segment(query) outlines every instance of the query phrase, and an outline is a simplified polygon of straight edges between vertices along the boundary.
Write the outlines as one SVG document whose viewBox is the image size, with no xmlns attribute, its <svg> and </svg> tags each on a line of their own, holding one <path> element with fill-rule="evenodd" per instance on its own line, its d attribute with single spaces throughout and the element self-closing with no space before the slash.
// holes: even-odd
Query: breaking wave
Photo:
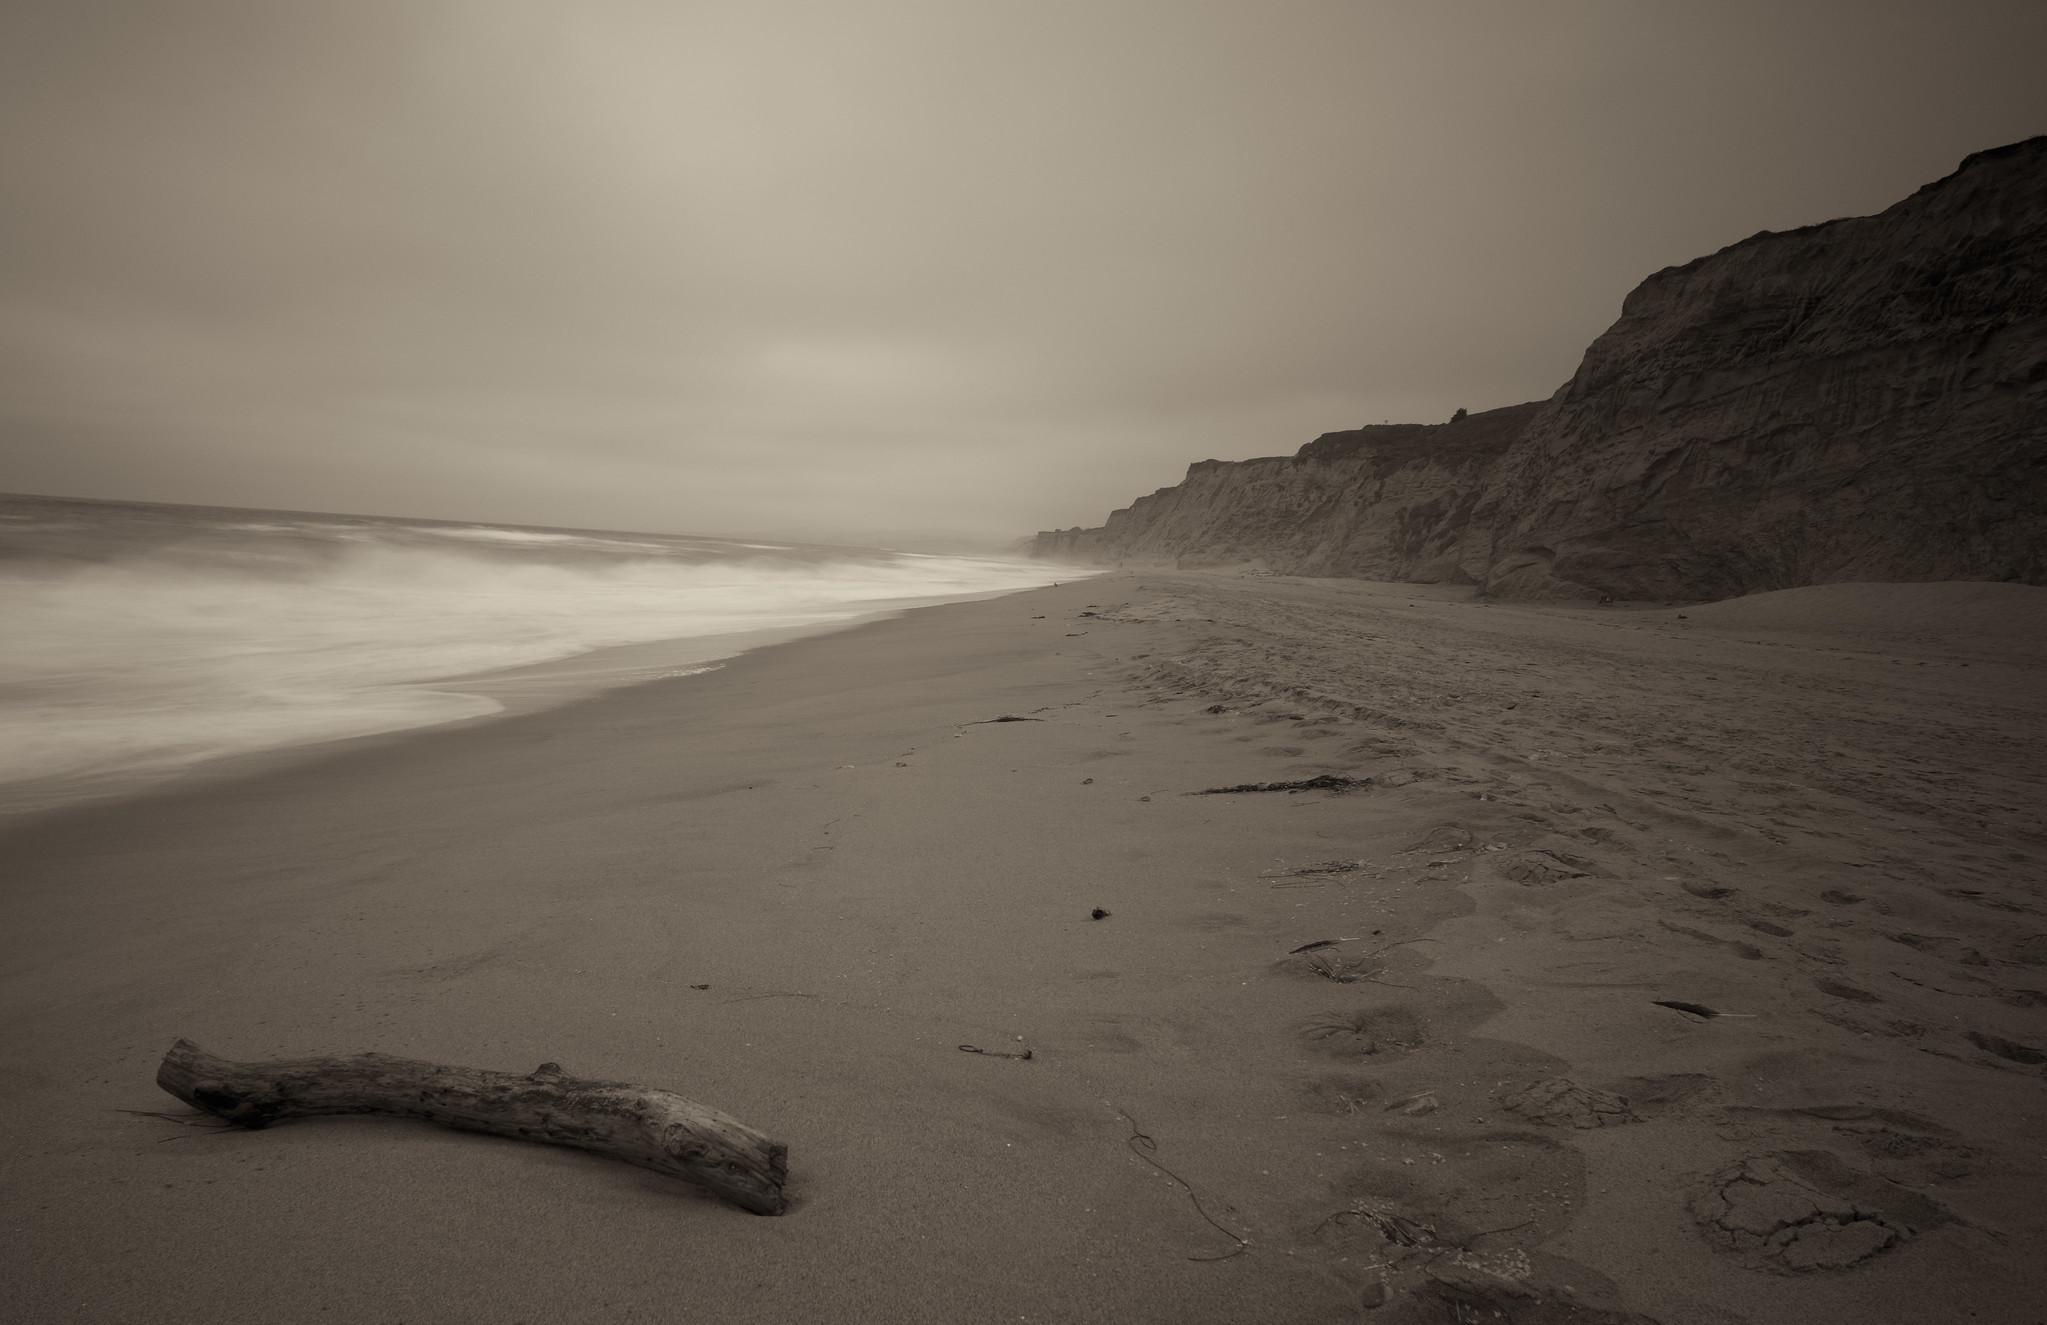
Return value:
<svg viewBox="0 0 2047 1325">
<path fill-rule="evenodd" d="M 825 628 L 896 608 L 1029 587 L 1054 578 L 1037 563 L 597 532 L 557 531 L 217 512 L 210 521 L 174 508 L 96 507 L 75 503 L 88 519 L 10 519 L 0 553 L 0 800 L 17 805 L 68 798 L 101 779 L 167 772 L 226 755 L 446 722 L 500 711 L 498 700 L 462 689 L 461 679 L 636 644 L 677 640 L 697 646 L 677 655 L 699 660 L 728 656 L 758 632 Z M 613 683 L 659 673 L 617 673 Z"/>
</svg>

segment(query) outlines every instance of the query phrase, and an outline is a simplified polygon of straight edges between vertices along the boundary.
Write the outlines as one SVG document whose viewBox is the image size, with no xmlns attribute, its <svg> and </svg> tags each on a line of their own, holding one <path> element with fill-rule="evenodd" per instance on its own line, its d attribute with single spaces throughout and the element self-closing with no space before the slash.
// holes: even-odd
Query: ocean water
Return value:
<svg viewBox="0 0 2047 1325">
<path fill-rule="evenodd" d="M 1031 587 L 1070 573 L 1023 561 L 661 535 L 0 495 L 0 812 L 36 809 L 127 787 L 227 756 L 501 713 L 510 694 L 571 694 L 701 669 L 763 640 L 842 625 L 900 608 Z"/>
</svg>

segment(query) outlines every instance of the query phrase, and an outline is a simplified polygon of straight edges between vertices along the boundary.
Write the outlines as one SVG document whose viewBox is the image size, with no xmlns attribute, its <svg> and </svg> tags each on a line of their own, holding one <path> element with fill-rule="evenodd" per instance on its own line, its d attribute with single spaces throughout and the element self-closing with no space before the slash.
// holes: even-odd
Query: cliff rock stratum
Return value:
<svg viewBox="0 0 2047 1325">
<path fill-rule="evenodd" d="M 1111 514 L 1104 526 L 1042 532 L 1028 545 L 1035 556 L 1097 564 L 1257 565 L 1286 574 L 1469 583 L 1498 596 L 1697 600 L 1838 581 L 2047 580 L 2047 136 L 1968 156 L 1954 173 L 1878 214 L 1756 236 L 1648 278 L 1625 299 L 1619 320 L 1589 347 L 1577 372 L 1548 400 L 1472 414 L 1448 423 L 1375 426 L 1326 434 L 1289 456 L 1192 464 L 1185 479 Z"/>
</svg>

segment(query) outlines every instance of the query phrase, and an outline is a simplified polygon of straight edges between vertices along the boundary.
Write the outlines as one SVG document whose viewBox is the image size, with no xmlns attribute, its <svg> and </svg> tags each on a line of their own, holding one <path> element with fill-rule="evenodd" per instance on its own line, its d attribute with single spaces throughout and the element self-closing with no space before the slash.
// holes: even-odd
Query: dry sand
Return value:
<svg viewBox="0 0 2047 1325">
<path fill-rule="evenodd" d="M 556 1320 L 1841 1322 L 2041 1320 L 2047 836 L 2047 592 L 2008 586 L 1844 587 L 1674 612 L 1485 606 L 1437 589 L 1212 575 L 1121 575 L 905 617 L 754 653 L 715 672 L 504 720 L 345 747 L 21 825 L 0 842 L 0 1046 L 9 1143 L 0 1167 L 5 1314 L 23 1321 Z M 539 1062 L 681 1090 L 789 1143 L 794 1209 L 751 1217 L 651 1174 L 582 1154 L 386 1121 L 339 1119 L 214 1135 L 119 1111 L 173 1107 L 151 1078 L 176 1035 L 241 1059 L 370 1049 L 523 1072 Z M 1371 778 L 1358 790 L 1189 795 L 1204 788 L 1331 774 Z"/>
</svg>

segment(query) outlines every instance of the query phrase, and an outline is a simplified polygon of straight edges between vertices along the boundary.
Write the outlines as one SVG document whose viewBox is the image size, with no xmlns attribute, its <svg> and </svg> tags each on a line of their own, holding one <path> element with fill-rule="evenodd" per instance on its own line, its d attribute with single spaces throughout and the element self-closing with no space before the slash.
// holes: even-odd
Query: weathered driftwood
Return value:
<svg viewBox="0 0 2047 1325">
<path fill-rule="evenodd" d="M 571 1077 L 556 1063 L 544 1063 L 527 1077 L 373 1054 L 242 1063 L 219 1059 L 180 1038 L 167 1053 L 157 1074 L 158 1085 L 187 1104 L 239 1126 L 256 1129 L 290 1118 L 320 1115 L 373 1114 L 414 1118 L 464 1130 L 586 1149 L 701 1185 L 756 1214 L 781 1214 L 785 1209 L 786 1147 L 721 1113 L 664 1090 Z"/>
</svg>

